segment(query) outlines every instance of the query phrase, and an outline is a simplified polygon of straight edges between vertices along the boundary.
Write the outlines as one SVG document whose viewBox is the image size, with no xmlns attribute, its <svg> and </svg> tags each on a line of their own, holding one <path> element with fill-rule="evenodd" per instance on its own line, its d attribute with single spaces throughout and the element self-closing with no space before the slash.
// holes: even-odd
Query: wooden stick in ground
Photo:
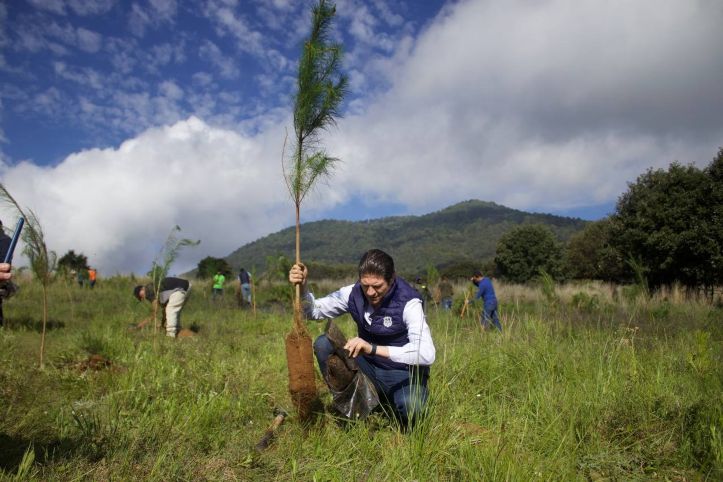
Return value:
<svg viewBox="0 0 723 482">
<path fill-rule="evenodd" d="M 464 293 L 464 301 L 462 309 L 460 314 L 460 318 L 464 318 L 465 313 L 468 305 L 469 303 L 469 294 L 466 290 Z"/>
</svg>

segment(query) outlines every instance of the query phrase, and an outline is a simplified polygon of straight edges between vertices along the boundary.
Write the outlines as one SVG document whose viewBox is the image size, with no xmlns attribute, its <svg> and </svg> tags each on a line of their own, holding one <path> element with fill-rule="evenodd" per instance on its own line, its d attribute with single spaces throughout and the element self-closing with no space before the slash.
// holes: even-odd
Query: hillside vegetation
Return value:
<svg viewBox="0 0 723 482">
<path fill-rule="evenodd" d="M 302 225 L 302 245 L 305 261 L 333 264 L 356 264 L 362 253 L 373 247 L 381 249 L 392 255 L 398 270 L 402 273 L 421 273 L 430 265 L 441 267 L 464 261 L 478 262 L 494 257 L 497 243 L 501 236 L 512 228 L 524 224 L 542 224 L 548 226 L 560 240 L 567 240 L 573 234 L 583 229 L 587 223 L 581 219 L 569 218 L 545 214 L 535 214 L 508 208 L 494 203 L 475 200 L 469 200 L 426 215 L 393 217 L 353 222 L 349 221 L 327 220 L 306 223 Z M 269 255 L 292 257 L 294 238 L 293 228 L 288 228 L 240 247 L 225 258 L 233 268 L 258 266 L 261 270 L 264 261 Z"/>
</svg>

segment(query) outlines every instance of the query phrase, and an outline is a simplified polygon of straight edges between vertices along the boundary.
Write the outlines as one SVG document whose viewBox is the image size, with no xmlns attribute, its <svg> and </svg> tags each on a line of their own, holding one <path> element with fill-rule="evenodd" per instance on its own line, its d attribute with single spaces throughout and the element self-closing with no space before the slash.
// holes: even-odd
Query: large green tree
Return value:
<svg viewBox="0 0 723 482">
<path fill-rule="evenodd" d="M 712 163 L 704 171 L 692 165 L 684 166 L 674 161 L 667 170 L 650 169 L 640 176 L 618 200 L 615 213 L 612 218 L 614 232 L 612 238 L 615 246 L 626 258 L 639 260 L 646 271 L 649 284 L 653 289 L 676 282 L 689 287 L 709 287 L 721 282 L 721 247 L 723 243 L 721 210 L 723 149 Z"/>
<path fill-rule="evenodd" d="M 538 276 L 542 270 L 557 280 L 563 277 L 562 262 L 562 248 L 549 227 L 537 224 L 531 224 L 515 227 L 502 236 L 498 243 L 495 259 L 498 274 L 503 278 L 512 282 L 521 283 L 527 282 Z"/>
<path fill-rule="evenodd" d="M 565 251 L 565 258 L 568 275 L 574 279 L 596 279 L 606 281 L 622 281 L 625 277 L 625 263 L 623 257 L 612 244 L 613 224 L 609 217 L 598 221 L 590 223 L 581 231 L 572 235 Z"/>
<path fill-rule="evenodd" d="M 58 270 L 62 270 L 68 272 L 73 270 L 78 271 L 87 270 L 89 266 L 87 256 L 81 253 L 76 254 L 74 250 L 70 250 L 58 259 L 57 266 Z"/>
<path fill-rule="evenodd" d="M 723 148 L 720 148 L 717 155 L 705 171 L 709 178 L 710 188 L 707 193 L 709 206 L 711 214 L 706 223 L 706 232 L 712 242 L 710 246 L 715 248 L 711 250 L 710 257 L 710 264 L 704 278 L 704 284 L 711 288 L 714 286 L 723 284 Z"/>
<path fill-rule="evenodd" d="M 228 262 L 225 259 L 208 256 L 200 261 L 197 267 L 197 277 L 200 279 L 207 279 L 219 272 L 228 278 L 232 276 L 232 269 Z"/>
</svg>

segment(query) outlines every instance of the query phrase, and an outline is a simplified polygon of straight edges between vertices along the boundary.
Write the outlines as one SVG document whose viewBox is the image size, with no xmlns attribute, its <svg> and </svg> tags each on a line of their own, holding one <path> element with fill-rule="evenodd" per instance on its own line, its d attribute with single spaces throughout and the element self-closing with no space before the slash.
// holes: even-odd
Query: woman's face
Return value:
<svg viewBox="0 0 723 482">
<path fill-rule="evenodd" d="M 363 293 L 371 305 L 377 308 L 389 290 L 391 284 L 381 276 L 373 274 L 365 274 L 360 277 L 360 282 Z"/>
</svg>

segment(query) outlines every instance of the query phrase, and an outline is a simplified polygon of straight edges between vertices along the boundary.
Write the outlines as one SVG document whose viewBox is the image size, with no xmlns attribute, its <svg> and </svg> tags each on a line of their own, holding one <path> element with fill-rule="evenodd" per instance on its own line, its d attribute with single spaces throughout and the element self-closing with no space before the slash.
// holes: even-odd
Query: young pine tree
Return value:
<svg viewBox="0 0 723 482">
<path fill-rule="evenodd" d="M 300 208 L 303 200 L 319 179 L 329 176 L 337 159 L 328 155 L 320 146 L 320 133 L 335 124 L 348 82 L 346 75 L 340 73 L 342 50 L 339 44 L 328 43 L 329 32 L 336 7 L 323 0 L 312 8 L 312 25 L 310 34 L 303 47 L 298 69 L 297 90 L 294 107 L 294 140 L 288 160 L 285 141 L 283 158 L 285 180 L 295 206 L 296 224 L 295 251 L 296 263 L 301 264 L 300 245 Z M 293 306 L 294 310 L 292 331 L 286 337 L 287 362 L 289 373 L 289 390 L 301 420 L 305 421 L 311 418 L 314 405 L 318 403 L 314 378 L 313 355 L 310 336 L 302 316 L 300 286 L 296 286 Z"/>
</svg>

